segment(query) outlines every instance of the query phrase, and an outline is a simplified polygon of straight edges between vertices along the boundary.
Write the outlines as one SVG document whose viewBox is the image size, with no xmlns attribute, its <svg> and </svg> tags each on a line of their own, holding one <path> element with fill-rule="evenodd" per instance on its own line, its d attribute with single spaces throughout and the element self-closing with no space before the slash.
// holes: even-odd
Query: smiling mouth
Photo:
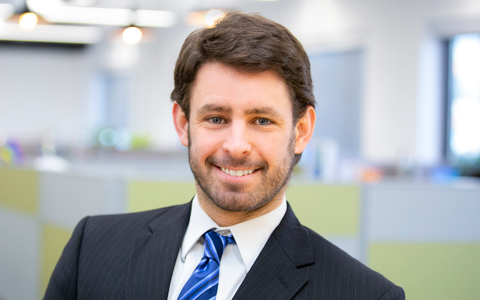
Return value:
<svg viewBox="0 0 480 300">
<path fill-rule="evenodd" d="M 228 175 L 233 176 L 239 177 L 251 174 L 255 171 L 255 169 L 245 170 L 231 170 L 221 167 L 219 167 L 224 173 Z"/>
</svg>

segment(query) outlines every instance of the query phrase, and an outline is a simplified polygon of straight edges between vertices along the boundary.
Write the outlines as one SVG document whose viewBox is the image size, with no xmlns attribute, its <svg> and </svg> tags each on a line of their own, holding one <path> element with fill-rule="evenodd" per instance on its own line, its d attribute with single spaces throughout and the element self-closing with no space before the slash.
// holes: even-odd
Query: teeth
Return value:
<svg viewBox="0 0 480 300">
<path fill-rule="evenodd" d="M 252 174 L 254 170 L 237 170 L 239 171 L 231 170 L 227 169 L 222 167 L 221 170 L 225 173 L 229 175 L 234 176 L 240 177 L 246 175 Z"/>
</svg>

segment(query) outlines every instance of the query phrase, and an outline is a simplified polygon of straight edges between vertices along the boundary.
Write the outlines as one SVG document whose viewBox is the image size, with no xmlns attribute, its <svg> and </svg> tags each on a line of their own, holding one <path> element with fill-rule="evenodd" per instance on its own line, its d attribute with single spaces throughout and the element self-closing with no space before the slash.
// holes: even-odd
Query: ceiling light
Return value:
<svg viewBox="0 0 480 300">
<path fill-rule="evenodd" d="M 10 23 L 6 23 L 3 31 L 0 31 L 0 40 L 15 41 L 38 42 L 66 43 L 79 44 L 93 44 L 99 42 L 102 37 L 102 31 L 100 28 L 89 26 L 76 26 L 54 25 L 37 25 L 34 30 L 26 31 L 21 29 L 19 25 Z"/>
<path fill-rule="evenodd" d="M 61 0 L 26 0 L 26 3 L 28 10 L 36 13 L 40 15 L 58 8 L 59 7 L 64 5 L 64 2 Z"/>
<path fill-rule="evenodd" d="M 130 19 L 131 9 L 109 8 L 85 7 L 68 7 L 57 7 L 51 10 L 43 12 L 42 15 L 47 21 L 61 23 L 75 23 L 97 25 L 102 25 L 125 26 L 130 24 L 129 17 Z"/>
<path fill-rule="evenodd" d="M 21 29 L 26 30 L 32 30 L 37 25 L 38 21 L 38 16 L 34 13 L 29 12 L 21 15 L 19 19 L 19 25 Z"/>
<path fill-rule="evenodd" d="M 215 23 L 218 20 L 224 17 L 225 15 L 225 13 L 223 11 L 215 9 L 214 9 L 207 12 L 204 19 L 205 20 L 205 24 L 209 27 L 212 27 Z"/>
<path fill-rule="evenodd" d="M 139 26 L 148 27 L 170 27 L 174 26 L 177 20 L 177 15 L 174 13 L 169 11 L 151 10 L 136 10 L 135 21 L 135 25 Z"/>
<path fill-rule="evenodd" d="M 123 31 L 122 37 L 124 42 L 128 44 L 136 44 L 141 40 L 142 36 L 142 32 L 139 28 L 134 26 L 130 26 Z"/>
<path fill-rule="evenodd" d="M 46 20 L 53 23 L 71 23 L 97 25 L 126 26 L 131 24 L 131 18 L 132 10 L 121 8 L 110 8 L 90 7 L 70 6 L 62 5 L 62 2 L 58 0 L 27 0 L 28 7 L 30 10 L 39 14 Z M 169 11 L 153 10 L 135 10 L 135 25 L 147 27 L 169 27 L 174 26 L 177 18 L 175 13 Z"/>
<path fill-rule="evenodd" d="M 212 27 L 215 23 L 218 20 L 224 17 L 225 13 L 221 10 L 217 9 L 212 9 L 214 10 L 206 11 L 193 11 L 188 14 L 186 18 L 187 25 L 188 24 L 194 26 L 199 26 L 206 27 L 204 26 Z"/>
<path fill-rule="evenodd" d="M 131 18 L 132 10 L 128 9 L 114 8 L 82 7 L 59 7 L 49 11 L 45 11 L 42 15 L 45 19 L 51 22 L 64 23 L 73 23 L 98 25 L 127 26 L 131 24 Z M 148 10 L 135 10 L 135 25 L 147 27 L 170 27 L 174 25 L 176 21 L 176 14 L 170 11 Z"/>
</svg>

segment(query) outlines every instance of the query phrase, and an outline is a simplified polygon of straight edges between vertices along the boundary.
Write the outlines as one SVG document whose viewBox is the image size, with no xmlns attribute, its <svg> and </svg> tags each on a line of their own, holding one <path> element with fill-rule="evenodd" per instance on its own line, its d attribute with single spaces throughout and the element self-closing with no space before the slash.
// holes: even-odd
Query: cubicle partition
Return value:
<svg viewBox="0 0 480 300">
<path fill-rule="evenodd" d="M 328 185 L 318 183 L 302 184 L 292 182 L 287 191 L 287 198 L 301 222 L 322 235 L 354 257 L 380 272 L 406 289 L 408 299 L 480 299 L 480 194 L 480 185 L 436 185 L 429 183 L 381 183 L 369 185 L 352 184 Z M 169 180 L 162 178 L 144 178 L 133 175 L 97 175 L 74 173 L 52 173 L 4 168 L 0 168 L 0 300 L 41 299 L 52 271 L 77 222 L 85 216 L 139 211 L 188 202 L 196 192 L 193 181 Z"/>
<path fill-rule="evenodd" d="M 77 222 L 85 216 L 90 215 L 118 213 L 125 212 L 126 202 L 125 184 L 123 180 L 115 177 L 41 172 L 32 170 L 5 168 L 0 168 L 0 299 L 4 300 L 27 299 L 41 299 L 48 283 L 49 278 L 57 261 Z"/>
<path fill-rule="evenodd" d="M 39 210 L 39 174 L 31 170 L 24 170 L 4 169 L 0 168 L 0 299 L 6 300 L 13 299 L 39 299 L 40 250 L 41 234 L 38 214 Z"/>
<path fill-rule="evenodd" d="M 365 205 L 365 235 L 367 242 L 367 265 L 383 274 L 406 289 L 408 299 L 480 299 L 480 187 L 476 184 L 455 183 L 450 185 L 438 185 L 415 183 L 386 183 L 364 187 Z"/>
</svg>

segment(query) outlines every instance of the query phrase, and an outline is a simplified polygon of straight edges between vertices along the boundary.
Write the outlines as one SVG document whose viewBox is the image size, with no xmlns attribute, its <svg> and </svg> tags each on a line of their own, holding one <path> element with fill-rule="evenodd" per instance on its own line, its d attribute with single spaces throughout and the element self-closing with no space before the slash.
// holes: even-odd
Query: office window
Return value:
<svg viewBox="0 0 480 300">
<path fill-rule="evenodd" d="M 474 167 L 474 169 L 480 168 L 480 34 L 462 34 L 451 39 L 449 43 L 449 70 L 447 112 L 446 157 L 449 162 L 454 165 L 462 167 Z"/>
</svg>

